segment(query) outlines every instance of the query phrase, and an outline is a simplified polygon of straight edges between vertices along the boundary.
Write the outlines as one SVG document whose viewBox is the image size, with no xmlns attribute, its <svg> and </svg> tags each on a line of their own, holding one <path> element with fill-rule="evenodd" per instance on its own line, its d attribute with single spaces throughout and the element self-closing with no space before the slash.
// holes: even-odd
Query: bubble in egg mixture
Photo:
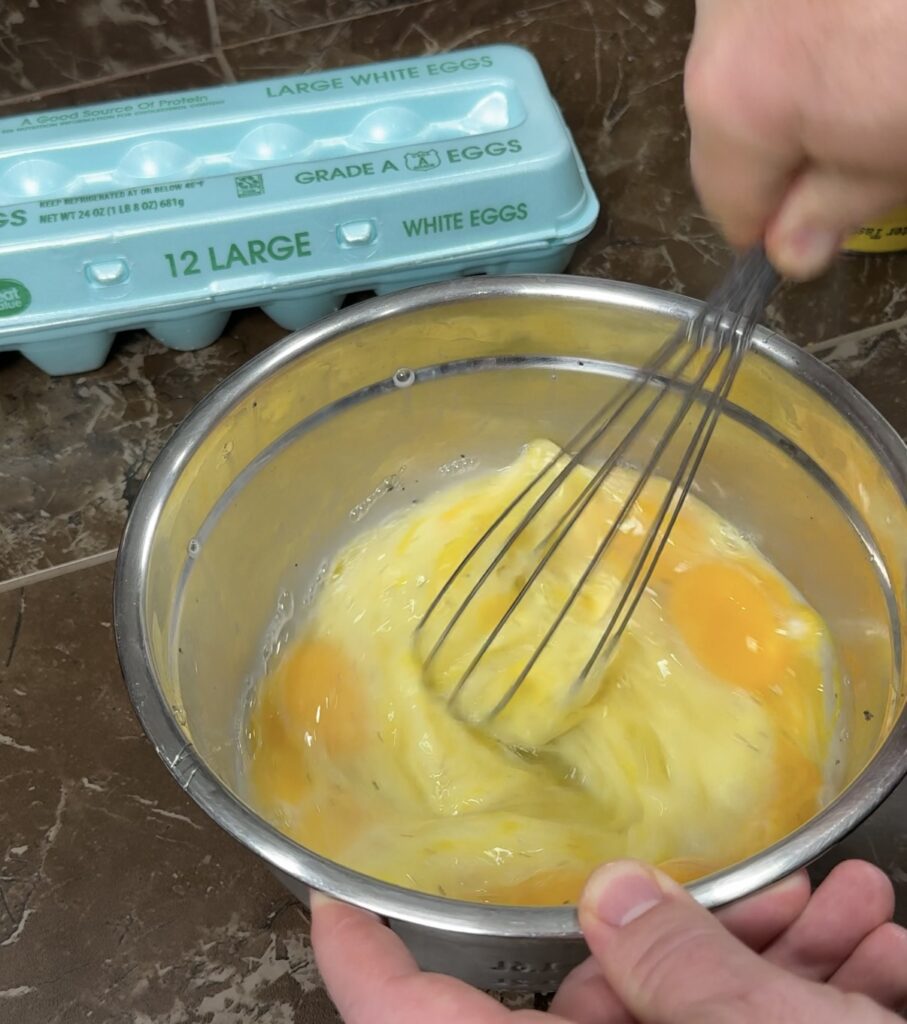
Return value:
<svg viewBox="0 0 907 1024">
<path fill-rule="evenodd" d="M 410 386 L 414 383 L 416 378 L 413 370 L 409 368 L 400 368 L 394 373 L 393 378 L 394 385 L 399 388 L 406 388 Z"/>
<path fill-rule="evenodd" d="M 400 481 L 398 475 L 394 474 L 383 479 L 373 491 L 362 501 L 356 504 L 349 512 L 349 518 L 355 522 L 361 520 L 371 509 L 374 504 L 387 494 L 395 490 L 399 485 Z"/>
<path fill-rule="evenodd" d="M 459 474 L 468 471 L 477 465 L 478 460 L 474 458 L 461 454 L 461 455 L 440 466 L 438 471 L 442 474 L 449 475 Z"/>
<path fill-rule="evenodd" d="M 666 494 L 667 481 L 651 479 L 630 512 L 634 528 L 616 532 L 607 557 L 588 574 L 575 600 L 567 601 L 639 477 L 624 467 L 607 477 L 530 587 L 525 588 L 547 537 L 593 476 L 582 466 L 567 478 L 488 576 L 461 616 L 455 612 L 518 521 L 505 517 L 488 550 L 431 606 L 458 565 L 519 493 L 533 497 L 532 482 L 559 451 L 548 442 L 534 442 L 504 471 L 464 475 L 466 454 L 447 462 L 446 486 L 420 503 L 361 529 L 326 568 L 303 614 L 286 594 L 265 641 L 264 669 L 252 692 L 243 732 L 242 772 L 249 802 L 288 835 L 318 853 L 384 881 L 465 900 L 522 905 L 553 905 L 574 902 L 591 870 L 604 861 L 630 856 L 655 863 L 682 882 L 706 875 L 761 850 L 805 822 L 830 797 L 840 770 L 843 680 L 826 624 L 746 537 L 696 497 L 687 500 L 647 588 L 614 655 L 575 686 L 621 594 L 621 582 Z M 391 475 L 349 513 L 358 522 L 399 482 Z M 503 712 L 487 722 L 488 712 L 521 674 L 525 680 Z M 547 646 L 535 661 L 532 654 L 547 635 Z"/>
<path fill-rule="evenodd" d="M 288 591 L 282 591 L 278 598 L 274 614 L 264 637 L 262 649 L 262 663 L 266 672 L 273 661 L 278 658 L 289 639 L 295 608 L 294 596 Z"/>
</svg>

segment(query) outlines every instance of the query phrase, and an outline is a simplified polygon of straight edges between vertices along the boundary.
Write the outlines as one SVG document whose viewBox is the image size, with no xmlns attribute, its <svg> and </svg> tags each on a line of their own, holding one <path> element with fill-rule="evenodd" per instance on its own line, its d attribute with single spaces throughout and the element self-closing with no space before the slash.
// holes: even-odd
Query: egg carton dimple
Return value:
<svg viewBox="0 0 907 1024">
<path fill-rule="evenodd" d="M 142 327 L 172 349 L 197 350 L 219 337 L 232 309 L 258 305 L 283 328 L 296 330 L 336 309 L 347 294 L 368 290 L 379 294 L 462 275 L 560 272 L 597 217 L 599 207 L 573 141 L 533 56 L 517 47 L 495 46 L 451 54 L 26 115 L 0 120 L 0 350 L 17 350 L 50 374 L 84 372 L 103 364 L 117 331 Z"/>
</svg>

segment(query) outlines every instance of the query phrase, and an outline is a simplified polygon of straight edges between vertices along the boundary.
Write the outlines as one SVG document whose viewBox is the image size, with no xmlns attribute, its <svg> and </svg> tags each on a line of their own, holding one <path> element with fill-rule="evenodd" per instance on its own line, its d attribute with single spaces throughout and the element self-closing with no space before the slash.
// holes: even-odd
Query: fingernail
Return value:
<svg viewBox="0 0 907 1024">
<path fill-rule="evenodd" d="M 665 895 L 653 874 L 644 866 L 631 862 L 624 862 L 605 866 L 597 871 L 589 881 L 583 900 L 591 906 L 600 920 L 613 927 L 623 927 L 639 917 L 661 902 Z"/>
<path fill-rule="evenodd" d="M 320 906 L 323 906 L 331 902 L 331 899 L 318 890 L 314 889 L 309 889 L 309 907 L 313 910 Z"/>
<path fill-rule="evenodd" d="M 804 886 L 810 888 L 809 878 L 804 869 L 789 875 L 768 887 L 773 893 L 784 893 L 801 890 Z"/>
<path fill-rule="evenodd" d="M 781 269 L 792 276 L 806 278 L 814 276 L 823 271 L 832 260 L 840 247 L 841 237 L 837 232 L 821 227 L 806 226 L 798 229 L 782 238 L 778 246 L 777 261 Z"/>
</svg>

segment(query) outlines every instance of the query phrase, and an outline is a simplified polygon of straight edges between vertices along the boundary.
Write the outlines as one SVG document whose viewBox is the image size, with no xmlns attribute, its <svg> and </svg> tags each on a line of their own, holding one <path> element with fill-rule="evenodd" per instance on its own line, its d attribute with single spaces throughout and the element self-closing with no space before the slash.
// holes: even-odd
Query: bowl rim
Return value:
<svg viewBox="0 0 907 1024">
<path fill-rule="evenodd" d="M 143 605 L 149 553 L 162 509 L 179 474 L 217 421 L 240 402 L 250 387 L 266 380 L 303 354 L 370 323 L 430 307 L 491 299 L 550 298 L 597 302 L 677 317 L 692 314 L 703 305 L 699 300 L 629 283 L 562 274 L 471 278 L 427 285 L 362 301 L 286 337 L 242 365 L 211 392 L 186 417 L 153 463 L 131 510 L 118 552 L 114 585 L 114 632 L 120 665 L 133 706 L 147 736 L 177 782 L 216 823 L 280 874 L 388 918 L 440 932 L 530 939 L 581 939 L 575 907 L 509 907 L 456 900 L 400 888 L 346 868 L 303 847 L 269 824 L 221 783 L 188 742 L 156 679 L 150 660 Z M 891 731 L 859 776 L 830 804 L 792 834 L 750 858 L 687 886 L 688 891 L 703 905 L 714 908 L 756 892 L 811 862 L 870 815 L 907 774 L 907 709 L 905 705 Z M 907 446 L 872 404 L 831 368 L 772 330 L 760 326 L 753 334 L 753 347 L 847 414 L 907 502 Z"/>
</svg>

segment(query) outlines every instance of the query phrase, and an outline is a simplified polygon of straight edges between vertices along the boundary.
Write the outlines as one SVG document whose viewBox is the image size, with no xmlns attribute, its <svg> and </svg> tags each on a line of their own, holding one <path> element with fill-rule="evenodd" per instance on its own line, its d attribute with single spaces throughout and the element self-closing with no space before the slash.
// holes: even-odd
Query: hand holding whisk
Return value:
<svg viewBox="0 0 907 1024">
<path fill-rule="evenodd" d="M 517 746 L 532 746 L 569 725 L 569 709 L 583 706 L 596 693 L 603 667 L 611 658 L 646 589 L 696 475 L 755 328 L 779 280 L 760 246 L 741 257 L 697 315 L 675 331 L 646 365 L 635 372 L 560 451 L 545 458 L 537 473 L 477 540 L 432 601 L 416 629 L 417 645 L 429 684 L 446 698 L 453 712 Z M 652 444 L 644 460 L 632 459 L 639 443 Z M 655 473 L 673 456 L 673 472 L 661 479 Z M 655 510 L 641 523 L 640 503 Z M 639 471 L 627 475 L 626 465 L 640 461 Z"/>
</svg>

